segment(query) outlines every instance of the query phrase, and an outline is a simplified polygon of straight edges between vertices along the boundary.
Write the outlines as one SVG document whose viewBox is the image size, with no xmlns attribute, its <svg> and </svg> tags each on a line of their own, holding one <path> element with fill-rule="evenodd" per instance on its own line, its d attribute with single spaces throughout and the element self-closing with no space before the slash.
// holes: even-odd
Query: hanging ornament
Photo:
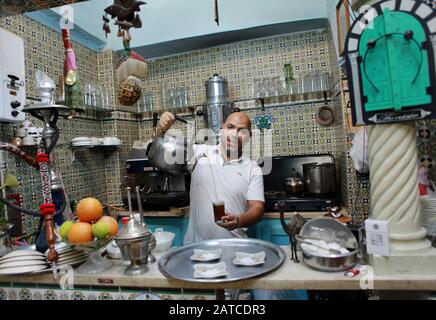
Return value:
<svg viewBox="0 0 436 320">
<path fill-rule="evenodd" d="M 130 28 L 142 28 L 142 22 L 138 13 L 140 11 L 140 6 L 146 4 L 145 2 L 133 0 L 115 0 L 113 4 L 105 9 L 105 13 L 111 16 L 112 19 L 116 18 L 115 24 L 118 28 L 117 36 L 122 38 L 124 51 L 116 70 L 117 76 L 117 80 L 119 87 L 118 99 L 121 104 L 127 106 L 131 106 L 139 100 L 142 90 L 140 79 L 146 77 L 148 69 L 146 61 L 139 55 L 132 51 L 130 45 L 131 39 Z M 104 20 L 104 25 L 103 29 L 108 33 L 108 21 Z"/>
<path fill-rule="evenodd" d="M 214 0 L 215 2 L 215 17 L 214 21 L 218 24 L 216 25 L 219 26 L 219 15 L 218 0 Z"/>
<path fill-rule="evenodd" d="M 70 115 L 74 115 L 75 111 L 85 111 L 83 104 L 83 95 L 79 81 L 79 79 L 75 54 L 73 50 L 70 38 L 70 34 L 69 29 L 62 29 L 62 36 L 65 50 L 64 73 L 65 104 L 67 106 L 71 109 Z"/>
</svg>

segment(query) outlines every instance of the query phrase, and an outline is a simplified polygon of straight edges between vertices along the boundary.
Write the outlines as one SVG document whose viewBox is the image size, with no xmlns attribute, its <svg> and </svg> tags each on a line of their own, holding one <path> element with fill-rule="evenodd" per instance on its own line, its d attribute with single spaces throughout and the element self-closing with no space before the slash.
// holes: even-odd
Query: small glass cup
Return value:
<svg viewBox="0 0 436 320">
<path fill-rule="evenodd" d="M 222 218 L 225 214 L 225 205 L 224 201 L 217 201 L 213 202 L 214 217 L 215 221 L 218 225 L 223 224 L 224 222 L 222 219 Z"/>
<path fill-rule="evenodd" d="M 253 97 L 257 98 L 261 98 L 263 97 L 262 92 L 262 79 L 258 78 L 254 78 L 256 79 L 253 79 L 253 89 L 252 87 L 253 93 Z"/>
</svg>

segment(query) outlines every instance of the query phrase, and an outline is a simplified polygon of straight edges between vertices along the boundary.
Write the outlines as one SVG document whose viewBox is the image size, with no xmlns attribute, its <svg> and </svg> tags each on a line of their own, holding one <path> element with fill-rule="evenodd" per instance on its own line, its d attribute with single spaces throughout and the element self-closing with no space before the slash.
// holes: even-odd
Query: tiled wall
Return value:
<svg viewBox="0 0 436 320">
<path fill-rule="evenodd" d="M 159 109 L 162 105 L 160 91 L 162 83 L 175 87 L 189 86 L 191 103 L 198 105 L 205 101 L 204 82 L 215 72 L 228 78 L 231 100 L 238 100 L 252 97 L 252 78 L 261 77 L 282 76 L 284 63 L 292 63 L 297 78 L 310 71 L 335 72 L 332 68 L 331 35 L 330 31 L 311 31 L 273 37 L 266 39 L 244 41 L 151 61 L 149 63 L 149 75 L 144 81 L 144 91 L 154 94 L 155 104 Z M 132 114 L 117 111 L 102 118 L 87 114 L 84 118 L 60 121 L 61 139 L 56 150 L 57 163 L 61 170 L 67 191 L 71 199 L 79 199 L 85 196 L 94 195 L 109 203 L 121 204 L 121 181 L 125 173 L 125 163 L 127 154 L 135 140 L 147 141 L 152 135 L 151 121 L 146 120 L 138 122 Z M 324 103 L 302 104 L 279 106 L 262 111 L 258 108 L 246 111 L 252 119 L 257 115 L 271 115 L 273 120 L 273 155 L 300 155 L 330 153 L 336 156 L 341 155 L 339 141 L 343 145 L 342 132 L 336 122 L 342 123 L 339 116 L 334 125 L 329 127 L 319 126 L 315 121 L 316 110 Z M 17 33 L 25 38 L 29 96 L 35 96 L 32 74 L 39 68 L 55 79 L 61 73 L 64 53 L 60 36 L 54 32 L 25 17 L 18 17 L 0 19 L 0 26 Z M 115 52 L 107 51 L 98 54 L 74 43 L 81 78 L 85 81 L 99 82 L 111 91 L 114 109 L 132 111 L 132 107 L 124 107 L 119 105 L 116 98 L 116 81 L 115 70 L 119 57 Z M 77 160 L 73 163 L 69 160 L 68 143 L 74 136 L 118 136 L 124 144 L 117 150 L 111 152 L 89 151 L 79 151 L 76 155 Z M 28 207 L 39 205 L 39 176 L 8 155 L 3 154 L 4 160 L 3 165 L 18 170 L 17 175 L 31 179 L 18 190 L 25 196 L 24 205 Z M 2 140 L 10 141 L 12 135 L 10 126 L 2 125 Z M 198 129 L 204 126 L 201 118 L 196 118 Z"/>
<path fill-rule="evenodd" d="M 120 288 L 94 288 L 90 287 L 61 290 L 59 286 L 44 286 L 38 287 L 33 284 L 23 285 L 24 284 L 4 285 L 0 285 L 0 300 L 136 300 L 146 293 L 150 292 L 155 295 L 157 295 L 163 300 L 215 300 L 215 295 L 213 291 L 175 290 L 164 290 L 154 291 L 139 290 Z"/>
<path fill-rule="evenodd" d="M 187 86 L 190 90 L 190 99 L 193 105 L 200 105 L 206 101 L 204 82 L 215 73 L 222 75 L 228 80 L 229 84 L 230 97 L 232 101 L 253 98 L 252 82 L 254 78 L 283 76 L 283 66 L 287 63 L 293 63 L 295 77 L 299 78 L 309 71 L 330 72 L 330 64 L 329 45 L 332 36 L 326 31 L 311 31 L 286 35 L 264 39 L 244 41 L 156 60 L 149 62 L 149 75 L 145 82 L 145 90 L 153 94 L 158 109 L 162 107 L 162 98 L 160 92 L 162 84 L 174 87 Z M 272 115 L 273 121 L 273 155 L 295 155 L 325 153 L 336 153 L 336 140 L 334 127 L 325 127 L 318 125 L 315 121 L 315 113 L 322 103 L 314 103 L 272 108 L 262 111 L 258 109 L 246 111 L 254 122 L 255 115 Z M 146 141 L 151 137 L 152 130 L 150 121 L 142 121 L 140 128 L 140 134 L 141 140 Z M 203 127 L 202 118 L 196 118 L 198 129 Z"/>
<path fill-rule="evenodd" d="M 56 163 L 62 174 L 63 180 L 70 200 L 78 200 L 83 197 L 92 195 L 104 202 L 118 201 L 120 196 L 112 197 L 112 192 L 108 192 L 106 177 L 111 177 L 120 169 L 116 152 L 101 152 L 96 150 L 86 151 L 79 151 L 76 155 L 77 161 L 71 162 L 68 144 L 71 139 L 78 136 L 90 136 L 103 137 L 103 129 L 107 135 L 114 135 L 114 128 L 108 131 L 102 122 L 96 120 L 96 114 L 88 113 L 83 117 L 70 120 L 61 119 L 58 124 L 61 133 L 59 142 L 55 150 Z M 36 70 L 41 70 L 47 73 L 56 83 L 63 69 L 64 53 L 62 40 L 60 35 L 27 17 L 22 16 L 0 17 L 0 27 L 15 33 L 24 38 L 26 63 L 26 89 L 28 97 L 37 98 L 37 93 L 34 87 L 34 75 Z M 113 56 L 112 52 L 98 54 L 74 42 L 73 46 L 77 60 L 80 78 L 84 82 L 99 82 L 111 89 L 114 97 L 113 74 L 113 64 L 107 64 L 107 59 Z M 0 166 L 7 172 L 12 172 L 20 178 L 21 185 L 18 190 L 22 197 L 23 205 L 27 208 L 36 208 L 41 202 L 39 173 L 5 152 L 0 152 Z M 12 125 L 1 124 L 1 141 L 12 141 Z M 35 226 L 35 219 L 25 215 L 24 226 L 24 232 L 31 232 Z M 28 117 L 34 124 L 41 125 L 34 117 Z M 35 149 L 31 149 L 27 152 L 34 153 Z"/>
</svg>

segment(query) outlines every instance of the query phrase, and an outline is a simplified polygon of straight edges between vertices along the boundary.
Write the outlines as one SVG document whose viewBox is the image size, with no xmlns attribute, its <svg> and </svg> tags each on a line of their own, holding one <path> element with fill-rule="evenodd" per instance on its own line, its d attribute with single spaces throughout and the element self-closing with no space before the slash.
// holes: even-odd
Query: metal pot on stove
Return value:
<svg viewBox="0 0 436 320">
<path fill-rule="evenodd" d="M 332 194 L 336 192 L 336 167 L 334 163 L 307 163 L 303 165 L 303 172 L 305 188 L 306 193 L 311 194 Z"/>
</svg>

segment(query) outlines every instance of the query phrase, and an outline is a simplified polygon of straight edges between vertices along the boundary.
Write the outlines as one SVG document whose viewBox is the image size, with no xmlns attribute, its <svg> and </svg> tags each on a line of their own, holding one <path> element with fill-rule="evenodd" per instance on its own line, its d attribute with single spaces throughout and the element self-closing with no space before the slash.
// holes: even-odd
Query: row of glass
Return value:
<svg viewBox="0 0 436 320">
<path fill-rule="evenodd" d="M 108 110 L 112 108 L 111 94 L 106 88 L 96 84 L 92 83 L 83 83 L 82 89 L 84 100 L 84 106 L 91 107 L 103 109 L 108 109 Z"/>
<path fill-rule="evenodd" d="M 299 79 L 293 79 L 278 76 L 272 77 L 257 78 L 253 79 L 253 84 L 252 88 L 254 98 L 262 98 L 278 96 L 289 94 L 300 94 L 324 91 L 328 91 L 330 88 L 330 75 L 327 73 L 312 72 Z"/>
</svg>

